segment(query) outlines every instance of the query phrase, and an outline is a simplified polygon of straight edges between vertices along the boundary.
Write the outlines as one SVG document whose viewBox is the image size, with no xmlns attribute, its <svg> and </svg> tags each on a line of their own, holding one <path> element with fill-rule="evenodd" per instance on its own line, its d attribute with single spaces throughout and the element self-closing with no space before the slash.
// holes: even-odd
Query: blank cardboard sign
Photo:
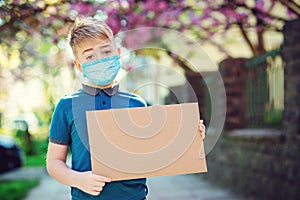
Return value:
<svg viewBox="0 0 300 200">
<path fill-rule="evenodd" d="M 125 180 L 139 178 L 170 175 L 207 172 L 203 141 L 198 131 L 199 112 L 198 107 L 198 103 L 183 103 L 185 104 L 159 105 L 147 107 L 127 108 L 105 110 L 91 111 L 86 112 L 92 167 L 93 173 L 109 177 L 113 180 Z"/>
</svg>

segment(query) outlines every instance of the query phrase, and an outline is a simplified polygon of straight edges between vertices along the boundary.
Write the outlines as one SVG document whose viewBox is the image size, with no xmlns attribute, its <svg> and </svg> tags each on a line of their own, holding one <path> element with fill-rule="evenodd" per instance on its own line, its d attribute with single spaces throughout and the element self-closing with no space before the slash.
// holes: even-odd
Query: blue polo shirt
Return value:
<svg viewBox="0 0 300 200">
<path fill-rule="evenodd" d="M 145 107 L 146 105 L 145 101 L 139 96 L 126 92 L 120 91 L 118 83 L 112 87 L 103 90 L 84 85 L 78 92 L 62 97 L 58 103 L 53 114 L 50 129 L 49 141 L 53 143 L 64 145 L 69 145 L 72 156 L 72 169 L 80 172 L 91 171 L 91 165 L 86 118 L 86 111 L 97 110 L 102 110 L 116 108 Z M 97 196 L 90 195 L 76 188 L 71 188 L 72 199 L 75 200 L 97 199 L 98 200 L 141 200 L 145 198 L 148 192 L 145 178 L 138 179 L 119 181 L 113 181 L 106 184 L 100 194 Z"/>
</svg>

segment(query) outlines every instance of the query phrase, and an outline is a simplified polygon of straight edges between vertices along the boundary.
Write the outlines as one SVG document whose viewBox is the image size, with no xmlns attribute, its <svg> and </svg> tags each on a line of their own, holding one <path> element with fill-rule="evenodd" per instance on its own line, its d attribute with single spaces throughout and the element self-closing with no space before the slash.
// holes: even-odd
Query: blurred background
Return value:
<svg viewBox="0 0 300 200">
<path fill-rule="evenodd" d="M 17 168 L 28 170 L 29 175 L 35 169 L 44 169 L 49 125 L 54 108 L 60 97 L 74 91 L 80 87 L 78 74 L 73 65 L 73 57 L 66 41 L 67 34 L 76 17 L 80 15 L 91 16 L 104 20 L 117 36 L 123 55 L 123 68 L 119 75 L 122 89 L 136 93 L 144 98 L 149 105 L 198 101 L 202 118 L 209 129 L 211 114 L 211 98 L 208 88 L 208 84 L 217 90 L 218 85 L 214 85 L 216 74 L 220 73 L 224 82 L 226 94 L 226 117 L 223 132 L 217 144 L 207 157 L 208 173 L 199 175 L 205 180 L 219 187 L 224 188 L 244 198 L 253 199 L 300 199 L 300 193 L 300 69 L 300 0 L 209 0 L 205 1 L 187 0 L 143 0 L 120 0 L 116 1 L 106 0 L 67 1 L 63 0 L 0 0 L 0 166 L 0 199 L 24 199 L 30 189 L 41 185 L 42 176 L 33 177 L 29 180 L 16 176 L 13 180 L 1 177 Z M 130 37 L 131 30 L 145 27 L 156 27 L 177 31 L 185 40 L 175 40 L 164 34 L 160 39 L 143 34 L 138 37 Z M 138 48 L 137 43 L 146 43 L 144 47 L 155 46 L 158 43 L 165 48 Z M 187 51 L 184 56 L 171 51 L 174 46 Z M 144 85 L 150 81 L 163 84 Z M 197 66 L 191 65 L 192 60 Z"/>
</svg>

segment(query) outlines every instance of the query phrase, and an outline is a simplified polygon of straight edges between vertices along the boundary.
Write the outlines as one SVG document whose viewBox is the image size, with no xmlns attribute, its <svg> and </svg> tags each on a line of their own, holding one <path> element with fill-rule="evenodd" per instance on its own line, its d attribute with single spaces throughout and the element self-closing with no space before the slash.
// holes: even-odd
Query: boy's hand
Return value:
<svg viewBox="0 0 300 200">
<path fill-rule="evenodd" d="M 199 135 L 200 133 L 203 140 L 205 138 L 205 134 L 206 130 L 205 129 L 205 125 L 203 124 L 203 120 L 199 120 L 198 127 L 198 129 Z"/>
<path fill-rule="evenodd" d="M 103 188 L 106 182 L 111 182 L 111 179 L 106 177 L 101 176 L 94 174 L 90 171 L 86 171 L 88 172 L 80 172 L 79 176 L 78 185 L 77 187 L 81 190 L 85 192 L 95 196 L 99 195 Z"/>
</svg>

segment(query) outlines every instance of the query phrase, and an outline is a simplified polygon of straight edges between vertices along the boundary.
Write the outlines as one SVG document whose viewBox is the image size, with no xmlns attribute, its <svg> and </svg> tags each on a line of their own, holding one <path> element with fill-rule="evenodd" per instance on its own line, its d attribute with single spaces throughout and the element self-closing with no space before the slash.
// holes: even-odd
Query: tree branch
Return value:
<svg viewBox="0 0 300 200">
<path fill-rule="evenodd" d="M 172 52 L 173 51 L 170 51 L 167 45 L 163 42 L 162 41 L 162 46 L 165 50 L 168 56 L 170 56 L 175 62 L 179 66 L 186 72 L 194 72 L 194 70 L 192 70 L 192 67 L 188 65 L 188 63 L 180 58 L 180 56 L 176 55 L 175 57 Z"/>
<path fill-rule="evenodd" d="M 292 1 L 280 0 L 280 2 L 286 6 L 292 11 L 299 17 L 300 17 L 300 7 L 296 2 Z"/>
<path fill-rule="evenodd" d="M 237 24 L 240 30 L 243 37 L 250 48 L 254 56 L 255 54 L 256 56 L 256 50 L 254 46 L 250 40 L 246 32 L 242 26 L 242 24 Z"/>
</svg>

